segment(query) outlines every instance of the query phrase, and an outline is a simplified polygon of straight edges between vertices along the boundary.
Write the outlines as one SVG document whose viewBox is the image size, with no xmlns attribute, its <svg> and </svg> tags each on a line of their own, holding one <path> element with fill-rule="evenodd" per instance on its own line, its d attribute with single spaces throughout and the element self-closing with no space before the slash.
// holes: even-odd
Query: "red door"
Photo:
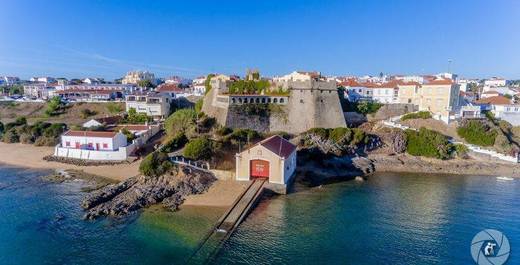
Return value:
<svg viewBox="0 0 520 265">
<path fill-rule="evenodd" d="M 268 178 L 269 176 L 269 163 L 268 161 L 260 160 L 251 160 L 250 163 L 250 176 L 253 178 Z"/>
<path fill-rule="evenodd" d="M 96 150 L 97 150 L 101 149 L 99 147 L 99 143 L 96 143 Z"/>
<path fill-rule="evenodd" d="M 75 148 L 78 149 L 80 149 L 80 143 L 78 142 L 75 143 Z"/>
</svg>

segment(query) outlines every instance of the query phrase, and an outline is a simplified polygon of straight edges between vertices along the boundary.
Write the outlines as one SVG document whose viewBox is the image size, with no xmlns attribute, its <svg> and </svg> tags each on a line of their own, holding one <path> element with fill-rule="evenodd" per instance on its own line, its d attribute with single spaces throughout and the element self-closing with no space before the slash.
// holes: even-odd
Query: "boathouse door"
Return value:
<svg viewBox="0 0 520 265">
<path fill-rule="evenodd" d="M 251 160 L 250 163 L 250 176 L 252 179 L 255 178 L 269 178 L 269 161 L 261 160 Z"/>
</svg>

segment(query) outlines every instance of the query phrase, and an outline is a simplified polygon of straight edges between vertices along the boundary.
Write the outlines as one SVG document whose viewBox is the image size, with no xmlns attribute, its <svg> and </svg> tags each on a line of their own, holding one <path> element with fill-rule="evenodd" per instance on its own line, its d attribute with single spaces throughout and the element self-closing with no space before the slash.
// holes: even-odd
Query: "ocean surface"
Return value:
<svg viewBox="0 0 520 265">
<path fill-rule="evenodd" d="M 511 244 L 511 255 L 507 264 L 520 264 L 520 179 L 500 181 L 493 177 L 383 173 L 375 176 L 364 182 L 343 182 L 310 189 L 297 186 L 297 191 L 287 196 L 276 196 L 263 199 L 252 213 L 208 263 L 215 264 L 474 264 L 470 254 L 470 244 L 474 235 L 484 229 L 492 228 L 504 232 Z M 223 212 L 223 209 L 186 207 L 175 213 L 167 212 L 156 207 L 123 219 L 106 218 L 94 221 L 82 221 L 83 212 L 79 206 L 84 185 L 81 181 L 57 184 L 43 181 L 39 178 L 50 172 L 0 166 L 0 264 L 184 264 L 194 251 L 200 241 Z"/>
</svg>

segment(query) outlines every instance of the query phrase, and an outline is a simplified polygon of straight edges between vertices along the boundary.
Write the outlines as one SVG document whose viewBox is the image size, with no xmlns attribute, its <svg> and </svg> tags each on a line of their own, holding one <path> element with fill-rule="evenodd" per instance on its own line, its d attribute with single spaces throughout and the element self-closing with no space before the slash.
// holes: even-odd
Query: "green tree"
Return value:
<svg viewBox="0 0 520 265">
<path fill-rule="evenodd" d="M 184 150 L 183 155 L 187 158 L 195 160 L 205 160 L 210 159 L 213 153 L 213 146 L 211 141 L 207 138 L 195 138 L 197 139 L 190 140 L 186 145 Z"/>
<path fill-rule="evenodd" d="M 171 136 L 175 135 L 179 133 L 185 133 L 191 129 L 195 128 L 196 124 L 197 114 L 194 109 L 180 109 L 175 112 L 166 119 L 165 124 L 165 129 L 167 134 Z"/>
<path fill-rule="evenodd" d="M 138 86 L 144 88 L 150 88 L 154 87 L 154 86 L 151 80 L 147 79 L 143 79 L 145 80 L 139 80 L 137 83 Z"/>
<path fill-rule="evenodd" d="M 160 152 L 153 152 L 146 156 L 141 163 L 139 167 L 140 173 L 146 176 L 151 176 L 156 177 L 162 175 L 172 168 L 173 164 L 169 160 L 167 154 Z"/>
<path fill-rule="evenodd" d="M 61 109 L 63 105 L 62 106 L 61 98 L 57 96 L 53 97 L 47 104 L 47 109 L 46 107 L 45 114 L 48 116 L 54 116 L 58 114 Z"/>
<path fill-rule="evenodd" d="M 152 119 L 145 114 L 147 113 L 136 113 L 138 112 L 134 109 L 136 108 L 130 108 L 127 115 L 126 120 L 127 123 L 136 124 L 141 124 L 146 123 L 146 122 L 151 120 Z"/>
</svg>

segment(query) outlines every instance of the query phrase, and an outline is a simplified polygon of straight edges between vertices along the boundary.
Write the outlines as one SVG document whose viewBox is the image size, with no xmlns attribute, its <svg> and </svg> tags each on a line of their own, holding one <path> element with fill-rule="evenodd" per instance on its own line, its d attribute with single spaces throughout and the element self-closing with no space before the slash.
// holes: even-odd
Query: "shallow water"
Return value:
<svg viewBox="0 0 520 265">
<path fill-rule="evenodd" d="M 175 213 L 165 211 L 157 207 L 148 210 L 140 214 L 121 219 L 106 218 L 95 221 L 82 221 L 83 212 L 80 207 L 80 201 L 84 194 L 80 189 L 85 185 L 81 181 L 59 184 L 45 182 L 39 179 L 50 172 L 23 169 L 0 166 L 0 264 L 175 264 L 184 263 L 213 224 L 225 209 L 186 207 Z"/>
</svg>

